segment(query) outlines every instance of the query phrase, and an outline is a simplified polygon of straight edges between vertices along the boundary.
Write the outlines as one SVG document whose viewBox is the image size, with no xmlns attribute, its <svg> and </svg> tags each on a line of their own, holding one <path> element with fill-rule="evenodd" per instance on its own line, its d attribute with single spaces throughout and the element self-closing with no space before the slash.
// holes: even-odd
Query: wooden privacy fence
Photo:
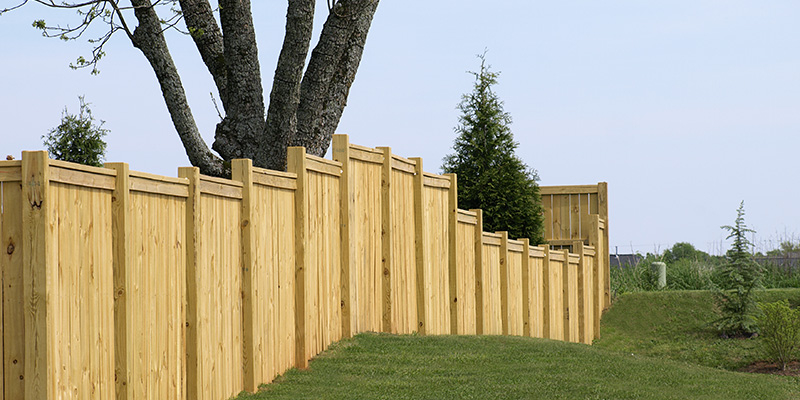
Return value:
<svg viewBox="0 0 800 400">
<path fill-rule="evenodd" d="M 400 333 L 521 335 L 589 343 L 599 334 L 599 319 L 608 297 L 607 209 L 605 185 L 543 188 L 551 246 L 530 246 L 527 239 L 513 240 L 504 232 L 482 232 L 482 210 L 458 210 L 456 176 L 424 173 L 422 159 L 395 156 L 388 147 L 375 149 L 350 144 L 344 135 L 333 137 L 333 161 L 307 155 L 302 148 L 289 148 L 287 173 L 254 168 L 249 160 L 233 160 L 231 180 L 202 176 L 197 168 L 180 168 L 178 179 L 131 171 L 126 163 L 113 163 L 97 168 L 47 159 L 46 152 L 24 152 L 20 161 L 0 161 L 0 233 L 2 239 L 0 300 L 0 391 L 3 399 L 225 399 L 268 382 L 291 367 L 307 367 L 308 361 L 337 340 L 365 331 Z"/>
</svg>

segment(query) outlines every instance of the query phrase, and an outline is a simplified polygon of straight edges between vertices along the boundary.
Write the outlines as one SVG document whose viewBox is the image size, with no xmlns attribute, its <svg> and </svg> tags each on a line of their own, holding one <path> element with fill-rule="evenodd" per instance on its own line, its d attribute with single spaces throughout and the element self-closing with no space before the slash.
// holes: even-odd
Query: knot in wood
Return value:
<svg viewBox="0 0 800 400">
<path fill-rule="evenodd" d="M 14 244 L 12 243 L 8 245 L 7 250 L 7 254 L 11 255 L 14 252 L 15 248 Z"/>
</svg>

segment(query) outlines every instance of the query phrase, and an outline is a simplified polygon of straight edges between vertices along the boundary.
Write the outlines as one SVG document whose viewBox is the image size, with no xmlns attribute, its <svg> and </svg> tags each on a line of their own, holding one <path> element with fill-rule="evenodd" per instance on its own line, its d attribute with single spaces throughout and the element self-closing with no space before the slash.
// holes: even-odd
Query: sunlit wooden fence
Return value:
<svg viewBox="0 0 800 400">
<path fill-rule="evenodd" d="M 550 246 L 530 246 L 527 239 L 515 240 L 503 232 L 482 232 L 482 210 L 458 210 L 456 176 L 424 173 L 422 159 L 395 156 L 388 147 L 375 149 L 350 144 L 344 134 L 333 137 L 333 161 L 307 155 L 302 148 L 289 148 L 287 173 L 254 168 L 249 160 L 233 160 L 231 180 L 202 176 L 197 168 L 180 168 L 178 179 L 131 171 L 126 163 L 111 163 L 102 169 L 47 159 L 46 152 L 23 152 L 22 161 L 0 161 L 0 233 L 2 237 L 0 301 L 0 391 L 5 399 L 225 399 L 268 382 L 291 367 L 307 367 L 308 361 L 337 340 L 365 331 L 400 333 L 520 335 L 588 343 L 598 336 L 600 313 L 608 304 L 607 202 L 605 185 L 542 188 Z"/>
</svg>

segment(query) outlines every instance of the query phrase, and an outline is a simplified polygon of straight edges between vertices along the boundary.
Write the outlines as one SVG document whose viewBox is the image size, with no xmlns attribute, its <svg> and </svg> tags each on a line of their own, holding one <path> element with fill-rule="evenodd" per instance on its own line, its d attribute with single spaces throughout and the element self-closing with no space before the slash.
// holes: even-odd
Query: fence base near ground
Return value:
<svg viewBox="0 0 800 400">
<path fill-rule="evenodd" d="M 307 155 L 302 148 L 289 148 L 288 173 L 255 168 L 249 160 L 233 160 L 231 180 L 202 176 L 197 168 L 180 168 L 177 179 L 132 171 L 124 163 L 110 163 L 103 169 L 50 160 L 45 152 L 23 152 L 22 161 L 0 161 L 0 274 L 0 394 L 2 399 L 228 399 L 243 390 L 252 391 L 292 367 L 307 367 L 309 360 L 337 341 L 368 330 L 397 333 L 518 335 L 588 343 L 598 336 L 601 312 L 608 304 L 608 226 L 606 185 L 543 188 L 549 246 L 531 246 L 526 239 L 516 240 L 504 232 L 483 232 L 481 210 L 460 210 L 457 203 L 457 176 L 424 172 L 422 159 L 397 157 L 389 148 L 370 148 L 350 144 L 345 134 L 333 137 L 333 161 Z"/>
</svg>

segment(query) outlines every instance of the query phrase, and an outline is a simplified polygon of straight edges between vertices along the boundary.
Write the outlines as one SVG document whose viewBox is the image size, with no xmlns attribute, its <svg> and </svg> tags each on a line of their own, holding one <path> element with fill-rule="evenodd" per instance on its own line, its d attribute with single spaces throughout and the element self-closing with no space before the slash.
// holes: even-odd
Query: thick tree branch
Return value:
<svg viewBox="0 0 800 400">
<path fill-rule="evenodd" d="M 184 19 L 189 32 L 194 41 L 203 61 L 214 80 L 224 108 L 227 108 L 227 81 L 222 33 L 214 17 L 212 8 L 207 0 L 179 0 Z"/>
<path fill-rule="evenodd" d="M 313 51 L 301 88 L 300 103 L 297 114 L 297 133 L 291 144 L 298 146 L 305 146 L 309 153 L 321 156 L 326 152 L 330 139 L 323 136 L 332 130 L 324 125 L 332 123 L 336 115 L 341 115 L 341 111 L 335 111 L 335 102 L 333 98 L 342 95 L 346 96 L 353 78 L 347 78 L 350 74 L 355 75 L 355 68 L 360 60 L 366 35 L 364 27 L 368 28 L 378 4 L 378 0 L 341 0 L 335 4 L 323 28 L 319 42 Z M 363 38 L 350 39 L 358 31 L 363 30 Z M 327 106 L 329 118 L 322 118 Z M 340 98 L 339 103 L 344 106 L 345 100 Z M 338 125 L 338 117 L 334 123 Z M 338 74 L 340 78 L 333 78 Z"/>
<path fill-rule="evenodd" d="M 355 28 L 348 41 L 347 46 L 341 58 L 331 81 L 327 100 L 324 105 L 321 124 L 316 127 L 314 134 L 316 138 L 318 147 L 313 150 L 314 154 L 324 154 L 330 144 L 331 139 L 337 128 L 347 102 L 350 88 L 354 81 L 363 53 L 364 48 L 373 17 L 378 5 L 379 0 L 377 0 L 363 10 L 357 21 Z"/>
<path fill-rule="evenodd" d="M 161 86 L 161 90 L 175 128 L 186 150 L 187 155 L 192 165 L 199 167 L 204 174 L 219 176 L 229 175 L 228 170 L 220 159 L 210 151 L 200 135 L 186 98 L 185 92 L 181 82 L 180 77 L 169 52 L 161 27 L 160 21 L 149 0 L 132 0 L 135 10 L 135 15 L 139 23 L 133 34 L 132 40 L 134 47 L 140 49 L 151 65 Z"/>
<path fill-rule="evenodd" d="M 223 101 L 227 115 L 217 127 L 213 148 L 226 160 L 243 157 L 252 159 L 255 165 L 262 166 L 266 158 L 265 151 L 253 145 L 259 142 L 258 137 L 263 135 L 265 124 L 265 110 L 255 34 L 249 0 L 221 0 L 219 4 L 223 38 L 225 64 L 227 75 L 228 102 Z"/>
<path fill-rule="evenodd" d="M 285 169 L 286 149 L 293 139 L 296 129 L 297 118 L 296 113 L 300 100 L 300 85 L 313 31 L 313 20 L 315 5 L 315 0 L 289 0 L 286 21 L 286 33 L 274 76 L 266 122 L 266 129 L 262 146 L 270 149 L 269 159 L 267 167 L 279 170 Z"/>
</svg>

